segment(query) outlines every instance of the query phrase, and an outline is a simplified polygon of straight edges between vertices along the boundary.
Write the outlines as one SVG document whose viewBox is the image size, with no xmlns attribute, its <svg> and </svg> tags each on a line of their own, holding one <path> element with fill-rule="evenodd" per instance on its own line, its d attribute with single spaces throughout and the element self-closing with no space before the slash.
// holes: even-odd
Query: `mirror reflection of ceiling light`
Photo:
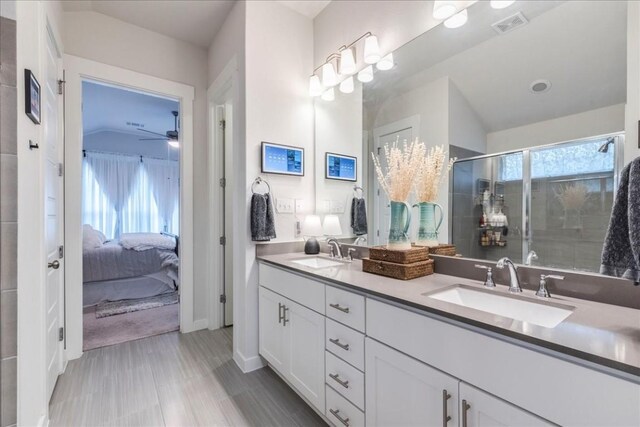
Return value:
<svg viewBox="0 0 640 427">
<path fill-rule="evenodd" d="M 354 81 L 353 76 L 349 76 L 348 78 L 344 80 L 340 83 L 339 90 L 343 93 L 348 94 L 353 92 L 354 90 Z"/>
<path fill-rule="evenodd" d="M 360 82 L 365 83 L 371 82 L 373 79 L 373 69 L 372 65 L 369 65 L 358 73 L 357 77 Z"/>
<path fill-rule="evenodd" d="M 490 4 L 493 9 L 502 9 L 507 7 L 515 3 L 515 0 L 490 0 Z"/>
<path fill-rule="evenodd" d="M 448 18 L 452 16 L 458 12 L 458 7 L 455 1 L 445 1 L 437 0 L 434 2 L 433 13 L 433 17 L 438 20 L 443 20 Z"/>
<path fill-rule="evenodd" d="M 394 67 L 393 57 L 393 53 L 390 53 L 380 59 L 380 61 L 376 63 L 376 68 L 379 70 L 384 71 L 389 70 Z"/>
<path fill-rule="evenodd" d="M 337 74 L 333 65 L 331 62 L 326 62 L 322 67 L 322 84 L 326 87 L 331 87 L 335 86 L 338 82 Z"/>
<path fill-rule="evenodd" d="M 322 99 L 325 101 L 333 101 L 335 98 L 335 94 L 333 86 L 322 93 L 321 98 Z"/>
<path fill-rule="evenodd" d="M 377 38 L 375 35 L 369 35 L 365 40 L 364 55 L 364 59 L 365 63 L 370 64 L 374 64 L 381 59 L 380 51 Z"/>
<path fill-rule="evenodd" d="M 309 86 L 309 92 L 310 96 L 315 97 L 319 96 L 322 94 L 323 90 L 322 83 L 321 85 L 320 78 L 316 75 L 315 74 L 310 77 Z"/>
<path fill-rule="evenodd" d="M 339 69 L 339 73 L 342 75 L 350 75 L 354 74 L 357 70 L 355 61 L 354 48 L 347 48 L 342 50 L 340 54 Z"/>
<path fill-rule="evenodd" d="M 444 26 L 451 29 L 458 28 L 462 26 L 467 22 L 468 18 L 468 13 L 466 8 L 460 12 L 456 14 L 444 21 Z"/>
<path fill-rule="evenodd" d="M 174 139 L 170 139 L 168 140 L 167 141 L 168 145 L 174 148 L 179 148 L 179 141 Z"/>
</svg>

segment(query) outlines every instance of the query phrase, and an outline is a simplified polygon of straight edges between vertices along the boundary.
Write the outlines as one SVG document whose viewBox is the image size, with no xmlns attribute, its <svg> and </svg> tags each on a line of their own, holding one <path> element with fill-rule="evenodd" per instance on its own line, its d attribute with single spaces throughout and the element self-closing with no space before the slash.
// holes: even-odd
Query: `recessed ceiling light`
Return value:
<svg viewBox="0 0 640 427">
<path fill-rule="evenodd" d="M 502 9 L 507 7 L 511 5 L 516 1 L 514 0 L 491 0 L 490 4 L 492 8 L 497 9 Z"/>
<path fill-rule="evenodd" d="M 531 92 L 537 94 L 544 93 L 549 91 L 551 87 L 551 83 L 549 80 L 543 79 L 539 79 L 532 82 L 529 87 Z"/>
<path fill-rule="evenodd" d="M 456 14 L 444 21 L 444 26 L 451 29 L 458 28 L 462 26 L 467 22 L 468 18 L 468 13 L 466 8 L 460 12 Z"/>
</svg>

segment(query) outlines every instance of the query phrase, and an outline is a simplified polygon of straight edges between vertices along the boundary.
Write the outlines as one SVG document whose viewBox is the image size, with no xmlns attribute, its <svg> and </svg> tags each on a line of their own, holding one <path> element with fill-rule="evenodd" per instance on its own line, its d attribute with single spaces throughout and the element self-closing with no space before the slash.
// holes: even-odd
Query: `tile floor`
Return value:
<svg viewBox="0 0 640 427">
<path fill-rule="evenodd" d="M 232 328 L 213 331 L 204 330 L 188 334 L 170 333 L 92 350 L 84 354 L 82 358 L 70 362 L 65 373 L 59 379 L 50 404 L 50 426 L 260 426 L 325 426 L 323 420 L 268 367 L 244 375 L 232 360 Z"/>
</svg>

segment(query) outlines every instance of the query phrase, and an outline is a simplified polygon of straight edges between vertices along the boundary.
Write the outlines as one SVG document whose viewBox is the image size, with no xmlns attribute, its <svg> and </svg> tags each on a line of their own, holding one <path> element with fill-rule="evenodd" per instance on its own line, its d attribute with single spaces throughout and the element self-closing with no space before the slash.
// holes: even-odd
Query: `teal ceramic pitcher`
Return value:
<svg viewBox="0 0 640 427">
<path fill-rule="evenodd" d="M 417 246 L 427 246 L 431 247 L 438 246 L 438 231 L 443 220 L 443 210 L 440 204 L 430 202 L 421 202 L 413 206 L 415 207 L 419 207 L 419 225 L 416 243 Z M 439 220 L 436 222 L 436 210 L 439 210 Z"/>
<path fill-rule="evenodd" d="M 411 221 L 411 207 L 405 202 L 390 201 L 391 213 L 389 235 L 387 246 L 388 249 L 395 249 L 404 250 L 412 248 L 408 233 Z"/>
</svg>

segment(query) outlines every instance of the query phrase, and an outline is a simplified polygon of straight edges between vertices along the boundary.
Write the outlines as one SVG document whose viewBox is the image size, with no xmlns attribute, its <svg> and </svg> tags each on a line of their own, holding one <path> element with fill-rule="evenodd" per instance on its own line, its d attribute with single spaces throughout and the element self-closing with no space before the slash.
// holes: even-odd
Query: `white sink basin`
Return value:
<svg viewBox="0 0 640 427">
<path fill-rule="evenodd" d="M 422 294 L 431 298 L 442 301 L 508 318 L 525 322 L 548 328 L 554 328 L 569 316 L 573 312 L 571 307 L 563 308 L 545 303 L 538 303 L 515 296 L 510 296 L 497 294 L 490 290 L 481 290 L 460 285 L 439 292 Z"/>
<path fill-rule="evenodd" d="M 298 264 L 308 267 L 316 269 L 339 266 L 344 265 L 343 263 L 335 261 L 320 257 L 312 257 L 308 258 L 303 258 L 294 260 L 291 262 Z"/>
</svg>

